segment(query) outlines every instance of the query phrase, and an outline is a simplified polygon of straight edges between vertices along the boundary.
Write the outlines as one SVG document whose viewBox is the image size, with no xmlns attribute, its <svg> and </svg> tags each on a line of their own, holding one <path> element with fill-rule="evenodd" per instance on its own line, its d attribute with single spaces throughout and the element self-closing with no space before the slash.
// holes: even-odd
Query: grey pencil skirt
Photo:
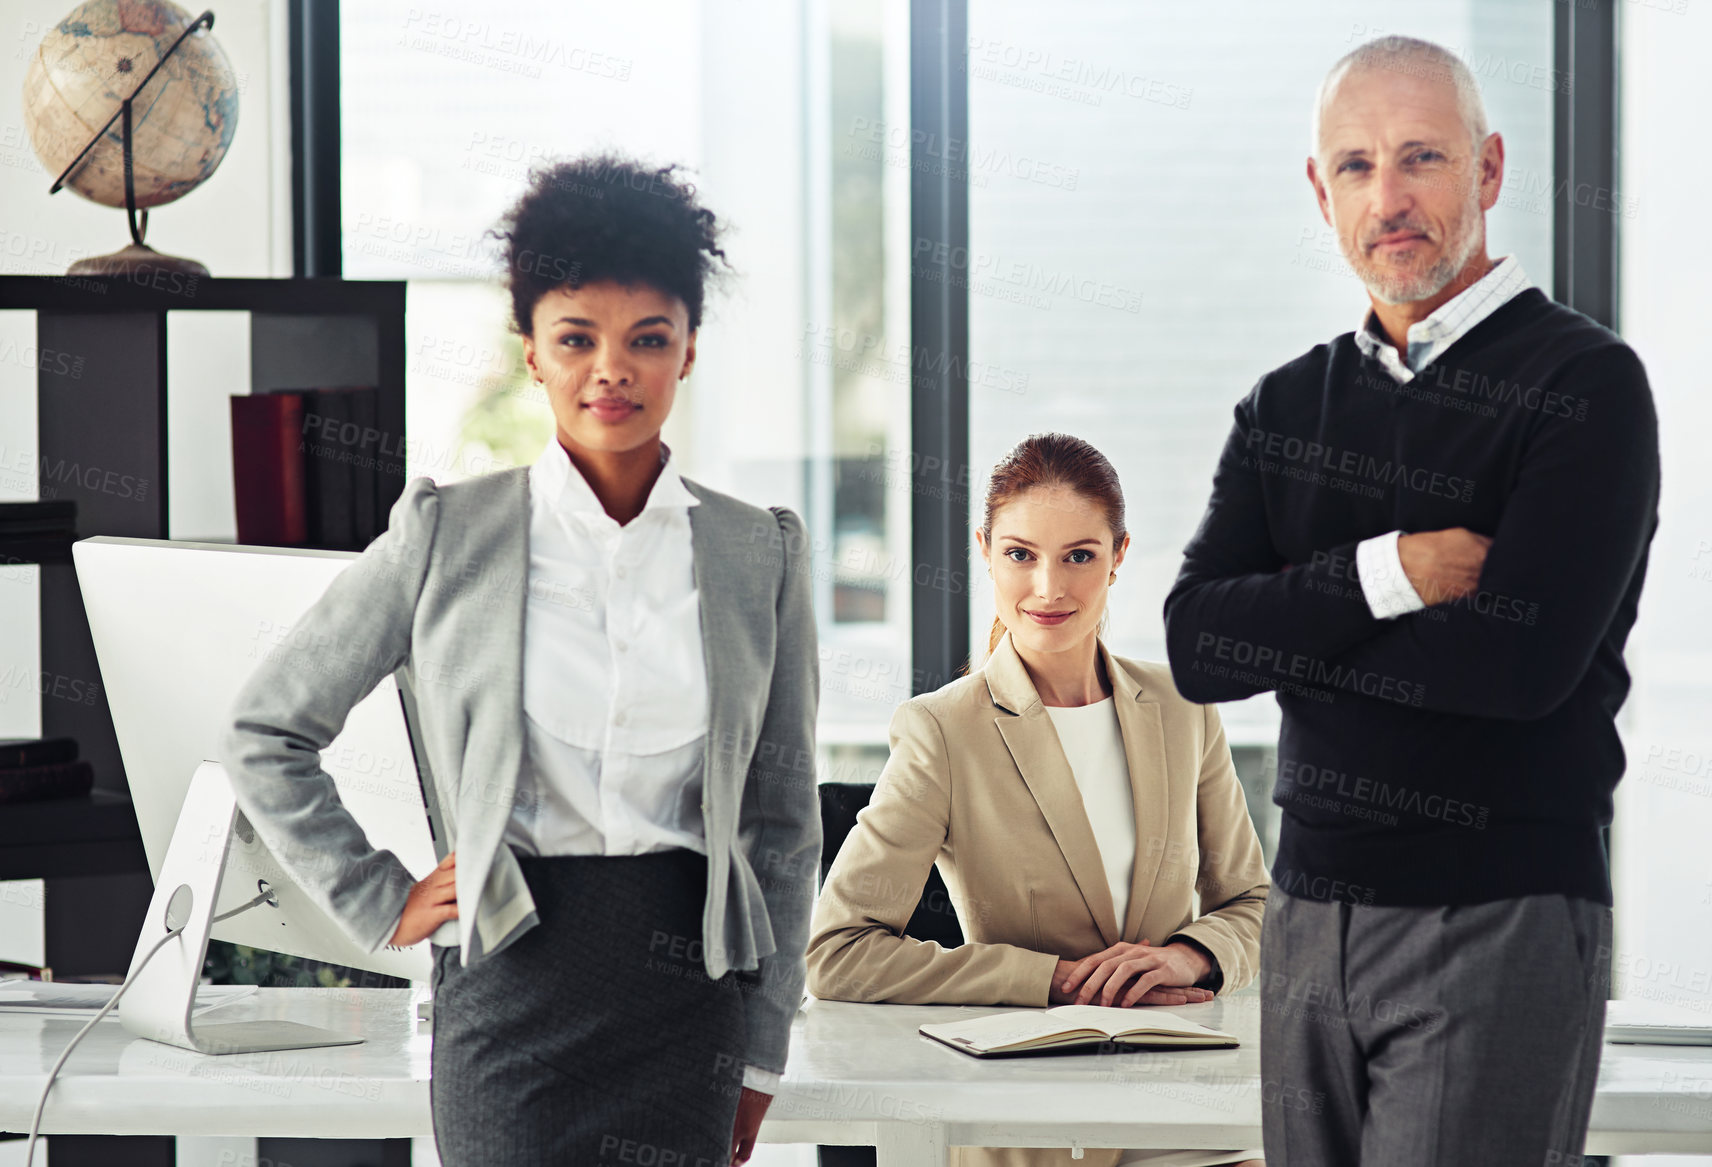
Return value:
<svg viewBox="0 0 1712 1167">
<path fill-rule="evenodd" d="M 726 1167 L 744 1065 L 745 1007 L 735 975 L 710 980 L 701 963 L 701 918 L 706 886 L 705 857 L 685 849 L 634 856 L 517 856 L 541 918 L 538 924 L 503 950 L 465 969 L 455 947 L 434 946 L 431 1106 L 437 1149 L 444 1167 L 574 1164 L 619 1167 Z"/>
</svg>

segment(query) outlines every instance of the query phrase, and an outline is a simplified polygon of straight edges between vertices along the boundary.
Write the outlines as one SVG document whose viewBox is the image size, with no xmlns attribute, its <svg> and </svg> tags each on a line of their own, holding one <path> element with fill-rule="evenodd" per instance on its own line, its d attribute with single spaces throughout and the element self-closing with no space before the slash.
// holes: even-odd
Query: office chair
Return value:
<svg viewBox="0 0 1712 1167">
<path fill-rule="evenodd" d="M 823 884 L 840 847 L 855 824 L 858 811 L 869 803 L 874 785 L 865 783 L 823 783 L 819 787 L 823 840 L 821 871 Z M 947 948 L 960 946 L 964 939 L 948 890 L 937 870 L 929 870 L 921 899 L 905 928 L 905 934 L 916 939 L 938 942 Z M 873 1147 L 822 1145 L 818 1149 L 820 1167 L 876 1167 L 876 1153 Z"/>
</svg>

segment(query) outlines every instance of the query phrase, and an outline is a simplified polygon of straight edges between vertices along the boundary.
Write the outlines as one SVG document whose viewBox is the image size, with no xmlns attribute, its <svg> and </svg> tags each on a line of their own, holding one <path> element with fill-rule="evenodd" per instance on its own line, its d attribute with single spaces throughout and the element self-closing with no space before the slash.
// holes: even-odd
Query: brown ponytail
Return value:
<svg viewBox="0 0 1712 1167">
<path fill-rule="evenodd" d="M 1126 533 L 1123 495 L 1116 472 L 1105 456 L 1084 440 L 1063 433 L 1033 434 L 1014 447 L 995 467 L 990 478 L 985 503 L 985 517 L 980 531 L 990 549 L 993 520 L 997 511 L 1016 496 L 1035 487 L 1067 487 L 1103 507 L 1116 545 L 1121 543 Z M 995 615 L 987 650 L 990 656 L 1007 629 Z"/>
</svg>

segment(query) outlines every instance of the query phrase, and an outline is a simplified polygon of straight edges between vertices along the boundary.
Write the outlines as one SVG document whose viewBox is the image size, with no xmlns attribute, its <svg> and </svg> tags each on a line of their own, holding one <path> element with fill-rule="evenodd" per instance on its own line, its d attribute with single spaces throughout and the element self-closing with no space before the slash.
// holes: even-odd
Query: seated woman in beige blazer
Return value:
<svg viewBox="0 0 1712 1167">
<path fill-rule="evenodd" d="M 994 470 L 977 540 L 992 577 L 997 615 L 985 667 L 898 707 L 890 726 L 891 758 L 831 868 L 814 913 L 807 956 L 808 988 L 820 998 L 899 1003 L 1039 1006 L 1073 1002 L 1120 1006 L 1193 1003 L 1245 986 L 1256 974 L 1262 914 L 1270 883 L 1217 713 L 1177 694 L 1167 665 L 1114 656 L 1099 637 L 1108 591 L 1129 543 L 1117 477 L 1106 457 L 1081 439 L 1052 433 L 1023 441 Z M 950 949 L 902 934 L 935 862 L 951 894 L 967 943 Z M 1197 1167 L 1258 1161 L 1260 1151 L 1089 1151 L 1076 1167 L 1140 1164 Z M 1069 1150 L 953 1148 L 953 1161 L 996 1167 L 1070 1166 Z"/>
</svg>

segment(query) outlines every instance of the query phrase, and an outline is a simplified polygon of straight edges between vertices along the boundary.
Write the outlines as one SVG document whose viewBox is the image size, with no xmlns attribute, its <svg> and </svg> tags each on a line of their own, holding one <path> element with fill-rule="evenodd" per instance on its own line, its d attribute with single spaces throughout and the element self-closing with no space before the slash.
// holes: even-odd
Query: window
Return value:
<svg viewBox="0 0 1712 1167">
<path fill-rule="evenodd" d="M 1211 19 L 1201 7 L 1105 1 L 1079 4 L 1071 21 L 1058 9 L 1012 0 L 969 5 L 970 365 L 971 526 L 979 524 L 986 474 L 1002 454 L 1029 433 L 1058 430 L 1088 439 L 1112 460 L 1123 484 L 1132 543 L 1111 598 L 1110 644 L 1121 654 L 1164 660 L 1162 605 L 1205 504 L 1235 404 L 1262 374 L 1356 324 L 1368 301 L 1319 214 L 1304 173 L 1313 99 L 1324 73 L 1339 56 L 1377 35 L 1400 33 L 1430 38 L 1460 54 L 1474 72 L 1507 151 L 1505 194 L 1487 220 L 1492 255 L 1517 254 L 1534 283 L 1551 288 L 1552 13 L 1549 6 L 1523 0 L 1417 4 L 1346 0 L 1307 7 L 1241 0 Z M 1279 727 L 1276 703 L 1267 694 L 1221 710 L 1264 839 L 1276 832 L 1265 767 Z M 979 562 L 972 562 L 971 641 L 980 649 L 993 617 L 990 583 Z"/>
<path fill-rule="evenodd" d="M 890 356 L 907 332 L 907 265 L 896 261 L 907 232 L 907 30 L 903 0 L 825 5 L 776 0 L 740 22 L 716 20 L 708 5 L 680 2 L 556 11 L 518 0 L 463 0 L 410 11 L 380 0 L 342 0 L 343 265 L 347 277 L 409 279 L 408 473 L 449 480 L 533 461 L 553 431 L 550 411 L 524 371 L 519 340 L 510 333 L 496 240 L 484 236 L 522 190 L 532 163 L 609 147 L 654 163 L 686 164 L 705 202 L 727 225 L 726 247 L 738 277 L 710 295 L 693 372 L 664 433 L 686 475 L 759 504 L 792 506 L 806 519 L 815 559 L 823 677 L 820 736 L 831 776 L 870 780 L 877 774 L 891 709 L 909 695 L 908 486 L 867 458 L 870 450 L 907 448 L 907 384 Z M 886 141 L 901 133 L 903 165 Z"/>
<path fill-rule="evenodd" d="M 1620 329 L 1645 363 L 1659 418 L 1662 471 L 1659 527 L 1651 545 L 1646 584 L 1627 655 L 1635 683 L 1621 717 L 1629 768 L 1618 790 L 1611 854 L 1617 897 L 1614 996 L 1678 1002 L 1705 1013 L 1712 1010 L 1712 869 L 1705 843 L 1712 832 L 1712 611 L 1712 476 L 1707 475 L 1703 437 L 1712 421 L 1712 401 L 1706 397 L 1698 277 L 1710 256 L 1704 242 L 1679 227 L 1712 173 L 1701 153 L 1680 148 L 1693 111 L 1703 108 L 1708 89 L 1703 61 L 1712 40 L 1712 14 L 1695 6 L 1630 4 L 1619 6 L 1621 170 L 1616 190 L 1580 192 L 1617 215 L 1620 235 Z"/>
</svg>

